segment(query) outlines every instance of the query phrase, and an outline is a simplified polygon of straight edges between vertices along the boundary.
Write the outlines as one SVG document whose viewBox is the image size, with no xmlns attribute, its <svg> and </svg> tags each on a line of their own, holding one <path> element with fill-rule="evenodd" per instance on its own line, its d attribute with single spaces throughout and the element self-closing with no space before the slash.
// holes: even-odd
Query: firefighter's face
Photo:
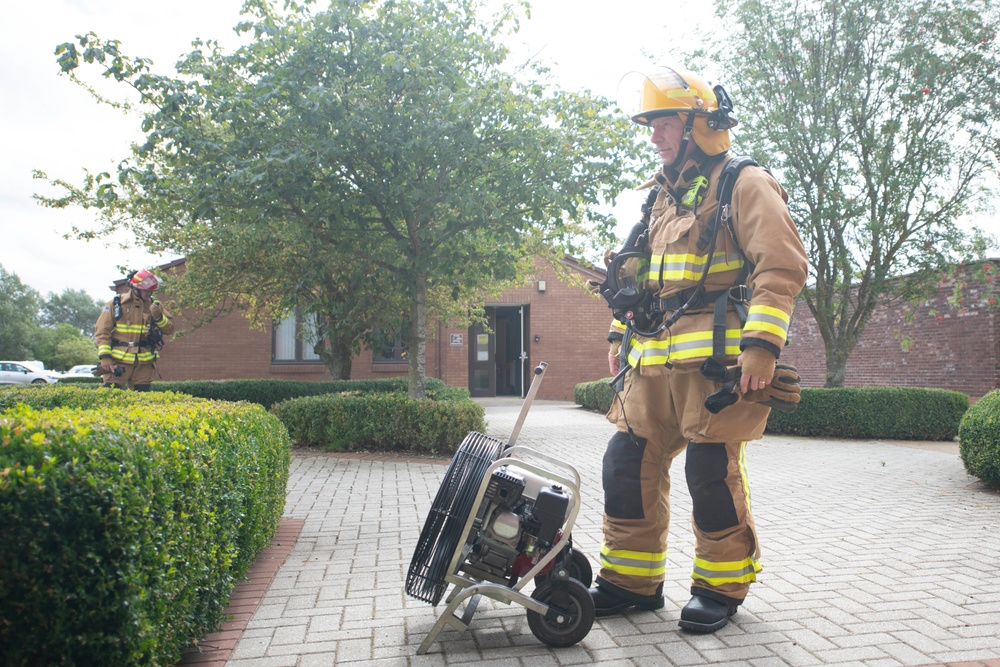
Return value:
<svg viewBox="0 0 1000 667">
<path fill-rule="evenodd" d="M 669 115 L 652 120 L 650 124 L 652 130 L 651 141 L 664 164 L 669 166 L 674 163 L 678 156 L 683 135 L 684 123 L 677 115 Z"/>
</svg>

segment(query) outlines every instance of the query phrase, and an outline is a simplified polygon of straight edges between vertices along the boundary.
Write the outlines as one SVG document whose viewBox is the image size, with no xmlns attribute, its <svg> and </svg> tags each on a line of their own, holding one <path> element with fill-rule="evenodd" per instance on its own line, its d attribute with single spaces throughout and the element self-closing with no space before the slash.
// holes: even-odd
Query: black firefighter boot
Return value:
<svg viewBox="0 0 1000 667">
<path fill-rule="evenodd" d="M 595 616 L 604 617 L 618 614 L 626 610 L 633 609 L 643 611 L 651 611 L 660 609 L 664 607 L 664 599 L 662 593 L 662 581 L 658 586 L 655 593 L 651 595 L 640 595 L 605 581 L 599 577 L 595 585 L 589 590 L 595 606 Z"/>
<path fill-rule="evenodd" d="M 691 599 L 683 608 L 680 616 L 679 625 L 682 629 L 702 633 L 712 633 L 728 624 L 729 618 L 735 614 L 738 606 L 699 594 L 694 594 Z"/>
</svg>

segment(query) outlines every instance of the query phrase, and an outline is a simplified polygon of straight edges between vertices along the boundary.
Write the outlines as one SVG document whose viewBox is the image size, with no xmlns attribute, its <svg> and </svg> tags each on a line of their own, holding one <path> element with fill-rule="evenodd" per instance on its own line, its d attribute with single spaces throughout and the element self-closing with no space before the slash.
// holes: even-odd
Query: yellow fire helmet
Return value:
<svg viewBox="0 0 1000 667">
<path fill-rule="evenodd" d="M 634 86 L 638 77 L 638 103 L 631 116 L 634 122 L 647 126 L 656 118 L 674 114 L 679 116 L 690 130 L 690 135 L 700 149 L 708 155 L 717 155 L 729 149 L 730 143 L 729 129 L 736 126 L 738 121 L 732 114 L 732 102 L 722 85 L 712 86 L 702 78 L 688 71 L 668 67 L 651 74 L 632 73 L 631 78 Z"/>
</svg>

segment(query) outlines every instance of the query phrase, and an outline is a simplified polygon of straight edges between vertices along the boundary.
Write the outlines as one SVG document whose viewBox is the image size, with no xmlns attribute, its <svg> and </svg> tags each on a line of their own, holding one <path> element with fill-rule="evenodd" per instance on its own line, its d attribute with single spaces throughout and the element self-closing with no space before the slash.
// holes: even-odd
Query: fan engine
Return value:
<svg viewBox="0 0 1000 667">
<path fill-rule="evenodd" d="M 486 488 L 480 510 L 468 539 L 465 559 L 460 569 L 471 576 L 512 586 L 546 554 L 559 539 L 569 511 L 570 497 L 561 485 L 544 478 L 504 466 L 494 471 Z M 552 569 L 550 565 L 542 574 Z"/>
</svg>

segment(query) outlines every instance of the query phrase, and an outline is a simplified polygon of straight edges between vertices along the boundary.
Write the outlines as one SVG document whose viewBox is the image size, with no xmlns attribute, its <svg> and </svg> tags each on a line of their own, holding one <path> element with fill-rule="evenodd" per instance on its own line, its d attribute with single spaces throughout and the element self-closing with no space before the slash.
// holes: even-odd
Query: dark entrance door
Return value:
<svg viewBox="0 0 1000 667">
<path fill-rule="evenodd" d="M 528 357 L 527 348 L 527 306 L 486 307 L 489 331 L 477 324 L 470 328 L 469 390 L 473 397 L 511 396 L 524 397 L 525 377 Z"/>
</svg>

